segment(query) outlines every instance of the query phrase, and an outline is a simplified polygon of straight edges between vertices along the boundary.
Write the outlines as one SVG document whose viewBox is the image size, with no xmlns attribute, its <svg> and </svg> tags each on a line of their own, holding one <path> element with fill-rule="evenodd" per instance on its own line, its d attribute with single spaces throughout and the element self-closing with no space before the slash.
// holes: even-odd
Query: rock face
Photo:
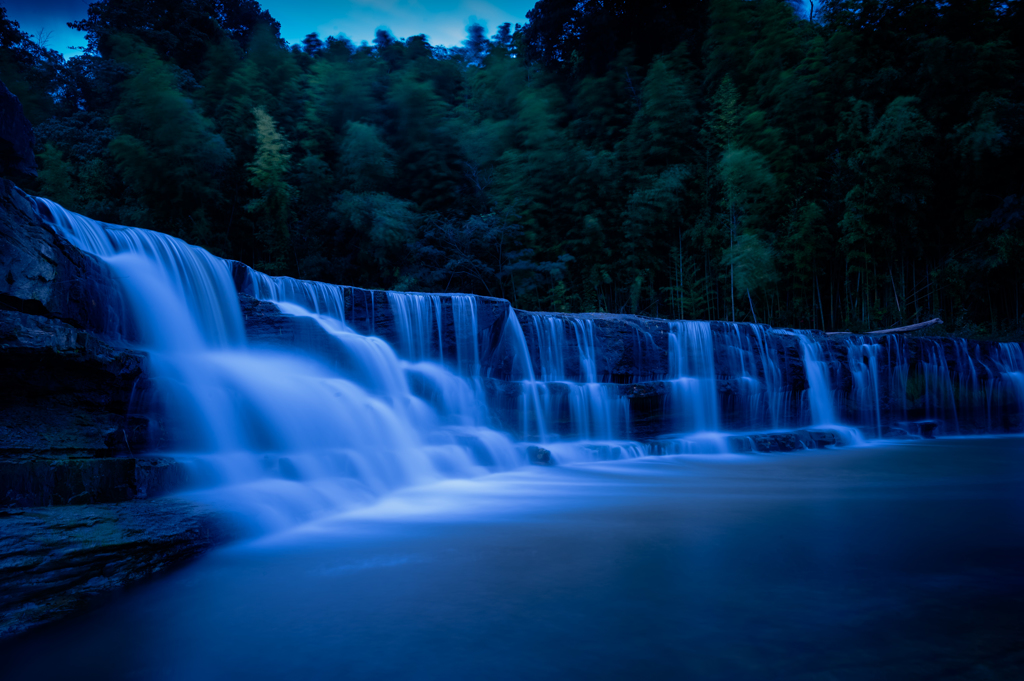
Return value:
<svg viewBox="0 0 1024 681">
<path fill-rule="evenodd" d="M 77 250 L 44 226 L 32 202 L 7 180 L 0 180 L 0 555 L 0 638 L 52 620 L 92 603 L 98 595 L 114 590 L 208 549 L 225 537 L 210 511 L 178 500 L 155 498 L 188 484 L 188 471 L 173 459 L 148 455 L 154 447 L 148 415 L 134 413 L 140 387 L 146 385 L 146 355 L 116 340 L 132 335 L 123 325 L 123 301 L 103 262 Z"/>
<path fill-rule="evenodd" d="M 46 451 L 100 455 L 119 453 L 129 446 L 123 432 L 134 385 L 142 373 L 145 357 L 136 351 L 114 347 L 92 334 L 55 319 L 0 309 L 0 372 L 8 389 L 0 397 L 0 451 L 7 453 Z"/>
<path fill-rule="evenodd" d="M 122 295 L 110 276 L 104 263 L 76 249 L 47 228 L 34 209 L 34 204 L 8 181 L 0 179 L 0 380 L 6 388 L 0 396 L 0 503 L 22 506 L 77 504 L 122 501 L 172 488 L 184 480 L 185 471 L 168 460 L 134 459 L 151 449 L 149 419 L 133 413 L 133 400 L 145 372 L 146 355 L 116 342 L 125 333 Z"/>
<path fill-rule="evenodd" d="M 35 175 L 37 168 L 33 151 L 34 135 L 30 124 L 24 114 L 20 100 L 0 81 L 0 172 L 4 177 L 18 174 Z"/>
<path fill-rule="evenodd" d="M 80 330 L 90 331 L 104 337 L 131 337 L 131 330 L 123 327 L 126 317 L 123 296 L 103 262 L 76 249 L 45 226 L 30 199 L 7 180 L 0 180 L 0 308 L 63 321 Z"/>
<path fill-rule="evenodd" d="M 93 603 L 97 597 L 124 587 L 199 554 L 230 538 L 224 525 L 208 508 L 177 499 L 166 498 L 117 504 L 0 510 L 0 626 L 0 638 L 61 618 Z"/>
</svg>

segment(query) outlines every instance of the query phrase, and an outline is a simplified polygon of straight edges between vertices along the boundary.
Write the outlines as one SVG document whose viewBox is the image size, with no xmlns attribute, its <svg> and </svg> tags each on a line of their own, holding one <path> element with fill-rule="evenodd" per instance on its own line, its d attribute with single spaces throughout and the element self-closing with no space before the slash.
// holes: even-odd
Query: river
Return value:
<svg viewBox="0 0 1024 681">
<path fill-rule="evenodd" d="M 403 489 L 367 506 L 222 548 L 161 579 L 129 590 L 96 610 L 3 644 L 1 677 L 13 679 L 564 679 L 1024 679 L 1024 438 L 990 437 L 890 443 L 780 455 L 671 456 L 520 470 Z"/>
</svg>

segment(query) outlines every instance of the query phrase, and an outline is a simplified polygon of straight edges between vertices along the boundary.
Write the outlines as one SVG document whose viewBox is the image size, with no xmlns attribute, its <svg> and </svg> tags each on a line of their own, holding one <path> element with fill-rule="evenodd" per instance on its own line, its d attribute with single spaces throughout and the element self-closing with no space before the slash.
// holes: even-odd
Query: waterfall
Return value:
<svg viewBox="0 0 1024 681">
<path fill-rule="evenodd" d="M 622 437 L 628 422 L 628 403 L 618 397 L 616 386 L 598 381 L 598 353 L 593 320 L 537 314 L 530 316 L 531 334 L 537 346 L 531 354 L 537 356 L 539 361 L 542 400 L 541 404 L 547 423 L 561 423 L 560 433 L 567 438 L 588 441 L 607 441 Z"/>
<path fill-rule="evenodd" d="M 514 469 L 545 452 L 553 463 L 571 463 L 665 453 L 722 452 L 770 433 L 812 427 L 852 433 L 842 441 L 859 441 L 858 427 L 872 438 L 935 427 L 942 433 L 1024 431 L 1024 356 L 1020 343 L 974 343 L 961 339 L 853 336 L 837 339 L 814 333 L 772 329 L 766 325 L 695 321 L 665 321 L 618 315 L 570 315 L 516 311 L 505 301 L 460 294 L 386 293 L 265 275 L 161 233 L 97 222 L 69 212 L 46 199 L 36 199 L 40 215 L 71 244 L 105 261 L 129 309 L 112 311 L 105 333 L 148 353 L 147 387 L 139 389 L 139 402 L 169 434 L 174 452 L 209 490 L 259 508 L 256 514 L 270 526 L 376 498 L 395 488 Z M 250 347 L 236 287 L 306 330 L 285 346 L 266 341 Z"/>
<path fill-rule="evenodd" d="M 669 381 L 671 388 L 669 403 L 672 415 L 680 432 L 717 432 L 720 426 L 712 334 L 709 322 L 689 321 L 680 321 L 671 323 L 669 335 Z"/>
<path fill-rule="evenodd" d="M 177 454 L 211 485 L 232 490 L 240 503 L 251 505 L 258 497 L 260 508 L 246 508 L 271 526 L 380 495 L 392 489 L 452 477 L 465 477 L 522 466 L 526 458 L 506 435 L 487 428 L 472 385 L 439 364 L 429 362 L 425 343 L 409 350 L 418 361 L 404 361 L 380 338 L 356 334 L 346 326 L 342 288 L 249 272 L 255 296 L 274 303 L 284 314 L 312 319 L 333 342 L 345 371 L 334 371 L 300 352 L 272 352 L 248 347 L 230 264 L 178 239 L 147 230 L 109 226 L 70 213 L 41 198 L 41 212 L 51 215 L 54 227 L 74 245 L 105 260 L 128 297 L 134 332 L 128 339 L 149 353 L 149 371 Z M 467 364 L 477 363 L 475 354 L 464 350 Z M 417 394 L 410 384 L 428 385 Z M 413 298 L 409 307 L 425 303 Z"/>
<path fill-rule="evenodd" d="M 825 358 L 821 343 L 811 339 L 806 333 L 799 333 L 798 337 L 800 342 L 807 383 L 808 387 L 806 393 L 812 425 L 834 425 L 838 423 L 834 407 L 834 397 L 831 387 L 828 365 Z"/>
</svg>

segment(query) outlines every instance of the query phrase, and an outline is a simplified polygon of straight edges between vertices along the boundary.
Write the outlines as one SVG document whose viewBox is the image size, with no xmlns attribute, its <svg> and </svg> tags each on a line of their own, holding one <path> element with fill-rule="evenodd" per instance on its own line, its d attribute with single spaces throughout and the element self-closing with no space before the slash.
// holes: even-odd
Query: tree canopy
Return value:
<svg viewBox="0 0 1024 681">
<path fill-rule="evenodd" d="M 254 0 L 98 0 L 74 27 L 84 32 L 88 50 L 67 61 L 28 36 L 0 9 L 0 77 L 21 99 L 36 131 L 40 175 L 34 190 L 95 218 L 167 231 L 270 272 L 366 287 L 469 292 L 503 297 L 526 309 L 626 312 L 687 319 L 731 319 L 810 328 L 867 330 L 943 316 L 950 332 L 998 337 L 1023 334 L 1024 251 L 1024 16 L 1018 4 L 993 1 L 823 0 L 806 15 L 788 0 L 539 0 L 524 26 L 501 25 L 493 36 L 472 24 L 461 47 L 433 47 L 422 34 L 401 39 L 382 29 L 371 44 L 311 33 L 298 45 L 283 42 L 279 24 Z"/>
</svg>

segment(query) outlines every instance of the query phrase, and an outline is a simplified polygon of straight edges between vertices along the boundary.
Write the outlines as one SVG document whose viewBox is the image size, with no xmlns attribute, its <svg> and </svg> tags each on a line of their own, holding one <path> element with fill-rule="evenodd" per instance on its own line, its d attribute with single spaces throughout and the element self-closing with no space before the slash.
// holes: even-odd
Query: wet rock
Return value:
<svg viewBox="0 0 1024 681">
<path fill-rule="evenodd" d="M 734 453 L 749 453 L 755 451 L 753 441 L 749 436 L 743 435 L 731 435 L 727 437 L 727 447 L 729 452 Z"/>
<path fill-rule="evenodd" d="M 312 356 L 331 367 L 338 368 L 346 366 L 348 359 L 345 355 L 343 345 L 312 318 L 291 316 L 283 313 L 275 304 L 258 300 L 247 294 L 238 294 L 247 338 L 251 346 L 287 350 L 298 346 L 304 348 Z"/>
<path fill-rule="evenodd" d="M 17 455 L 6 455 L 0 459 L 0 507 L 60 506 L 118 502 L 163 495 L 182 489 L 190 482 L 187 467 L 172 459 L 164 457 L 97 457 L 87 454 L 30 453 Z"/>
<path fill-rule="evenodd" d="M 837 446 L 842 444 L 842 440 L 836 432 L 831 430 L 817 429 L 815 430 L 809 430 L 805 431 L 814 448 L 822 448 L 828 446 Z"/>
<path fill-rule="evenodd" d="M 135 480 L 136 494 L 134 498 L 139 499 L 153 498 L 177 492 L 188 487 L 194 483 L 192 475 L 186 466 L 172 458 L 152 456 L 139 456 L 134 458 L 135 464 Z"/>
<path fill-rule="evenodd" d="M 202 553 L 233 536 L 232 526 L 205 507 L 178 499 L 165 498 L 114 504 L 0 510 L 0 626 L 0 637 L 10 636 L 73 613 L 96 603 L 98 598 Z"/>
<path fill-rule="evenodd" d="M 785 432 L 781 433 L 770 433 L 749 435 L 748 437 L 755 451 L 768 453 L 773 452 L 790 452 L 805 448 L 803 443 L 796 433 L 792 432 Z"/>
<path fill-rule="evenodd" d="M 125 327 L 127 317 L 123 293 L 104 262 L 75 248 L 45 225 L 32 201 L 9 181 L 0 179 L 0 309 L 15 311 L 61 320 L 79 329 L 92 331 L 106 338 L 131 337 L 133 331 Z"/>
<path fill-rule="evenodd" d="M 149 415 L 135 412 L 140 406 L 138 386 L 145 384 L 146 354 L 119 344 L 124 333 L 121 294 L 104 263 L 79 251 L 45 227 L 31 201 L 8 181 L 0 181 L 0 384 L 4 389 L 0 393 L 0 504 L 18 507 L 107 503 L 166 493 L 184 485 L 185 469 L 171 460 L 135 459 L 154 448 L 152 433 L 160 430 Z"/>
<path fill-rule="evenodd" d="M 315 348 L 321 344 L 317 334 L 323 331 L 312 331 L 305 322 L 287 321 L 288 315 L 282 314 L 274 304 L 255 300 L 256 288 L 251 268 L 237 261 L 232 263 L 232 273 L 246 320 L 247 333 L 253 338 L 273 344 L 281 343 L 286 337 L 311 333 Z M 376 336 L 386 341 L 400 353 L 403 351 L 398 322 L 387 292 L 338 285 L 346 327 L 358 334 Z M 511 308 L 507 300 L 482 296 L 474 296 L 476 303 L 476 319 L 481 357 L 485 366 L 489 363 L 502 364 L 502 353 L 499 347 L 505 322 Z M 454 355 L 456 344 L 456 327 L 452 294 L 423 294 L 432 296 L 435 318 L 439 315 L 441 341 L 446 353 L 443 360 L 453 366 L 459 359 Z M 308 323 L 318 327 L 315 321 L 306 319 Z M 500 375 L 502 370 L 488 373 Z M 436 344 L 431 350 L 436 353 Z"/>
<path fill-rule="evenodd" d="M 529 446 L 527 449 L 527 453 L 530 464 L 535 465 L 551 466 L 555 464 L 551 451 L 542 447 L 536 446 Z"/>
<path fill-rule="evenodd" d="M 539 313 L 515 310 L 535 367 L 542 366 L 536 334 L 536 321 L 554 317 L 569 321 L 575 319 L 592 324 L 595 348 L 597 378 L 601 382 L 624 384 L 635 383 L 666 375 L 668 371 L 668 336 L 670 321 L 636 316 L 598 313 L 572 314 Z M 566 375 L 581 381 L 583 373 L 578 364 L 578 353 L 571 351 L 564 354 Z M 581 340 L 576 338 L 574 326 L 570 322 L 566 327 L 566 343 L 569 348 L 576 348 Z"/>
<path fill-rule="evenodd" d="M 882 437 L 886 439 L 907 439 L 911 437 L 907 429 L 891 426 L 883 426 L 882 431 Z"/>
<path fill-rule="evenodd" d="M 667 408 L 670 386 L 667 382 L 658 381 L 629 384 L 621 386 L 621 395 L 628 400 L 630 419 L 630 435 L 635 438 L 644 440 L 654 438 L 672 431 L 674 423 L 668 416 Z"/>
<path fill-rule="evenodd" d="M 142 374 L 146 356 L 136 351 L 112 346 L 92 334 L 55 319 L 15 312 L 0 310 L 0 383 L 5 387 L 0 393 L 0 454 L 43 451 L 82 452 L 97 454 L 117 453 L 127 447 L 124 434 L 118 439 L 115 434 L 138 425 L 127 421 L 135 382 Z"/>
<path fill-rule="evenodd" d="M 75 505 L 126 501 L 136 497 L 135 460 L 130 458 L 97 458 L 89 456 L 49 455 L 42 454 L 0 458 L 0 504 L 19 507 Z"/>
</svg>

